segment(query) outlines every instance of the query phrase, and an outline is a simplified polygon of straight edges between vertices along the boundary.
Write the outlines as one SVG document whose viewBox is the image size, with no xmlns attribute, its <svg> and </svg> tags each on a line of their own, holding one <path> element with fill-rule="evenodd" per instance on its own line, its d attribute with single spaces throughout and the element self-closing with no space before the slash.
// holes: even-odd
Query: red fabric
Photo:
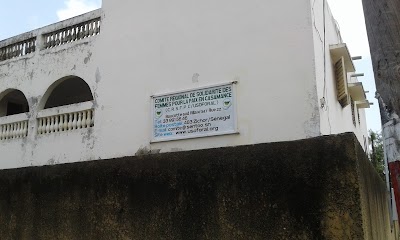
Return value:
<svg viewBox="0 0 400 240">
<path fill-rule="evenodd" d="M 391 162 L 389 163 L 390 175 L 391 180 L 393 189 L 394 189 L 394 193 L 396 202 L 396 206 L 398 215 L 400 218 L 400 187 L 400 161 L 394 161 L 396 162 Z"/>
</svg>

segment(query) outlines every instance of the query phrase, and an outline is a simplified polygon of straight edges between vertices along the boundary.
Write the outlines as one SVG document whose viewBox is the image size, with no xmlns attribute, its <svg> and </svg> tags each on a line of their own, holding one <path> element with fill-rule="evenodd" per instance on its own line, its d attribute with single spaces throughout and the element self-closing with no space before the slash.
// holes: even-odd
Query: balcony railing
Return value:
<svg viewBox="0 0 400 240">
<path fill-rule="evenodd" d="M 99 9 L 76 17 L 69 19 L 35 30 L 1 41 L 0 42 L 0 62 L 10 59 L 28 55 L 42 50 L 56 47 L 65 44 L 92 37 L 100 34 L 101 18 L 102 11 Z"/>
<path fill-rule="evenodd" d="M 26 113 L 22 113 L 22 114 L 13 115 L 0 118 L 0 140 L 7 140 L 12 139 L 23 138 L 27 137 L 28 131 L 28 117 Z"/>
<path fill-rule="evenodd" d="M 35 51 L 36 45 L 36 37 L 33 37 L 28 39 L 0 48 L 0 61 L 2 61 L 16 57 L 22 56 L 26 55 Z"/>
<path fill-rule="evenodd" d="M 42 110 L 38 113 L 37 120 L 37 134 L 40 135 L 62 132 L 66 132 L 81 129 L 87 129 L 94 126 L 94 110 L 92 101 L 79 103 Z M 0 117 L 0 141 L 6 140 L 24 138 L 28 136 L 29 123 L 29 118 L 27 113 L 22 113 L 22 114 Z"/>
<path fill-rule="evenodd" d="M 67 43 L 94 36 L 100 33 L 100 18 L 96 18 L 89 21 L 81 23 L 59 30 L 46 34 L 44 34 L 44 49 L 55 47 Z"/>
<path fill-rule="evenodd" d="M 38 123 L 37 133 L 40 135 L 44 134 L 48 134 L 58 132 L 65 132 L 74 130 L 79 129 L 89 128 L 94 126 L 94 115 L 93 102 L 91 101 L 86 102 L 64 106 L 46 109 L 38 113 L 37 125 Z"/>
</svg>

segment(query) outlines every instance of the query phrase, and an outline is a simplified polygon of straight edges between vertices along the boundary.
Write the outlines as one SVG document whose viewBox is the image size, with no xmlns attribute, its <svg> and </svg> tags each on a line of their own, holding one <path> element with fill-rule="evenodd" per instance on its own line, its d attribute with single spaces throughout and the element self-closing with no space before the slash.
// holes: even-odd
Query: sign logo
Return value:
<svg viewBox="0 0 400 240">
<path fill-rule="evenodd" d="M 160 109 L 156 109 L 155 112 L 155 116 L 157 119 L 161 117 L 163 114 L 162 110 Z"/>
<path fill-rule="evenodd" d="M 153 127 L 152 131 L 153 135 L 152 142 L 157 142 L 191 138 L 229 134 L 237 133 L 236 124 L 236 114 L 234 105 L 235 103 L 234 83 L 228 83 L 207 87 L 199 88 L 167 94 L 153 96 L 152 107 Z"/>
<path fill-rule="evenodd" d="M 223 107 L 225 110 L 229 109 L 229 108 L 232 104 L 232 100 L 229 98 L 227 98 L 223 100 Z"/>
</svg>

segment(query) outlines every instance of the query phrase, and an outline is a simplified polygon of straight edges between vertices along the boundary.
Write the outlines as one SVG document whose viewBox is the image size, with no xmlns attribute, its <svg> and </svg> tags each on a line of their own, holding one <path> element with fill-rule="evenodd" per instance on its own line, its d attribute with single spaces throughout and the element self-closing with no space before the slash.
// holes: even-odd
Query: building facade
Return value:
<svg viewBox="0 0 400 240">
<path fill-rule="evenodd" d="M 0 48 L 0 169 L 65 163 L 162 152 L 171 152 L 294 140 L 353 131 L 363 148 L 367 151 L 368 139 L 364 109 L 369 107 L 362 84 L 354 77 L 355 69 L 348 49 L 342 41 L 338 28 L 328 6 L 307 0 L 293 2 L 288 0 L 271 2 L 247 1 L 167 1 L 152 0 L 144 2 L 120 2 L 104 1 L 101 9 L 1 41 Z"/>
</svg>

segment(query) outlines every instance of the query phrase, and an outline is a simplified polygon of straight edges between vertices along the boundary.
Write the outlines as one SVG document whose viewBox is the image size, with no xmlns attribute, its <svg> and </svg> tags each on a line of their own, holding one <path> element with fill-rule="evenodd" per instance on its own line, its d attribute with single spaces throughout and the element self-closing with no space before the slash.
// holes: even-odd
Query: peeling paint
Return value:
<svg viewBox="0 0 400 240">
<path fill-rule="evenodd" d="M 95 77 L 95 81 L 97 84 L 100 83 L 101 79 L 101 76 L 99 68 L 96 69 Z"/>
<path fill-rule="evenodd" d="M 200 74 L 196 73 L 194 73 L 192 77 L 192 82 L 195 83 L 199 82 L 199 78 Z"/>
<path fill-rule="evenodd" d="M 308 93 L 308 98 L 307 103 L 308 101 L 308 106 L 313 110 L 310 117 L 303 125 L 307 138 L 314 137 L 321 135 L 320 130 L 320 118 L 319 113 L 318 96 L 315 88 L 315 91 L 312 91 Z"/>
<path fill-rule="evenodd" d="M 56 164 L 56 162 L 54 158 L 51 158 L 51 159 L 47 161 L 47 165 L 52 165 Z"/>
<path fill-rule="evenodd" d="M 139 148 L 137 152 L 136 151 L 135 156 L 141 156 L 145 155 L 156 154 L 160 153 L 161 149 L 151 149 L 147 147 L 143 147 Z"/>
<path fill-rule="evenodd" d="M 289 18 L 276 13 L 276 9 L 284 9 L 285 3 L 278 3 L 271 7 L 269 3 L 251 4 L 233 0 L 228 8 L 237 9 L 247 8 L 244 13 L 251 12 L 252 18 L 236 17 L 236 11 L 227 11 L 229 21 L 220 21 L 220 16 L 205 12 L 209 21 L 202 21 L 203 26 L 193 33 L 193 26 L 198 24 L 198 18 L 189 18 L 182 22 L 181 15 L 163 14 L 145 4 L 132 8 L 105 8 L 104 12 L 109 16 L 104 33 L 99 36 L 42 50 L 38 48 L 37 52 L 29 57 L 15 58 L 0 65 L 0 77 L 1 87 L 20 87 L 30 101 L 30 131 L 23 152 L 10 149 L 12 145 L 0 146 L 1 155 L 6 155 L 13 167 L 45 164 L 50 159 L 57 159 L 62 162 L 123 156 L 155 154 L 159 152 L 178 151 L 245 145 L 266 142 L 286 141 L 320 135 L 318 99 L 315 88 L 316 82 L 321 80 L 313 73 L 314 50 L 309 2 L 297 1 L 293 3 L 297 10 Z M 237 92 L 237 124 L 240 134 L 156 143 L 150 143 L 152 126 L 150 102 L 152 94 L 189 89 L 198 83 L 205 87 L 234 79 L 238 81 L 240 76 L 241 82 L 234 87 Z M 58 80 L 71 75 L 79 76 L 87 82 L 92 92 L 95 123 L 94 129 L 37 135 L 38 117 L 43 110 L 37 108 L 48 96 L 49 87 Z M 139 24 L 135 31 L 126 31 L 123 38 L 115 38 L 122 24 L 120 14 L 131 16 L 132 11 L 155 12 L 157 17 L 149 19 L 145 27 Z M 198 8 L 178 9 L 183 12 L 210 7 L 203 1 L 198 1 Z M 249 33 L 233 36 L 230 31 L 215 31 L 215 29 L 233 29 Z M 165 21 L 167 16 L 170 23 L 160 32 L 159 23 Z M 166 54 L 158 59 L 157 49 L 162 45 Z M 189 34 L 166 34 L 177 30 L 175 23 L 179 24 L 179 30 Z M 213 10 L 219 12 L 227 6 L 217 4 Z M 123 46 L 123 52 L 117 51 L 109 45 Z M 278 26 L 265 31 L 265 26 L 272 23 Z M 287 44 L 294 36 L 300 44 Z M 224 44 L 217 39 L 229 39 L 229 44 Z M 210 41 L 209 36 L 213 36 L 219 41 Z M 150 32 L 159 32 L 155 38 Z M 34 73 L 28 82 L 29 72 Z M 60 30 L 52 27 L 49 32 Z M 326 35 L 333 32 L 329 27 Z M 279 113 L 279 118 L 270 113 Z M 178 10 L 171 8 L 171 13 Z M 249 25 L 254 31 L 249 32 Z"/>
<path fill-rule="evenodd" d="M 30 102 L 31 106 L 33 106 L 37 105 L 38 101 L 39 103 L 38 97 L 32 97 L 27 100 Z"/>
<path fill-rule="evenodd" d="M 90 61 L 92 54 L 92 52 L 88 52 L 88 54 L 86 58 L 85 56 L 84 63 L 86 64 Z"/>
</svg>

